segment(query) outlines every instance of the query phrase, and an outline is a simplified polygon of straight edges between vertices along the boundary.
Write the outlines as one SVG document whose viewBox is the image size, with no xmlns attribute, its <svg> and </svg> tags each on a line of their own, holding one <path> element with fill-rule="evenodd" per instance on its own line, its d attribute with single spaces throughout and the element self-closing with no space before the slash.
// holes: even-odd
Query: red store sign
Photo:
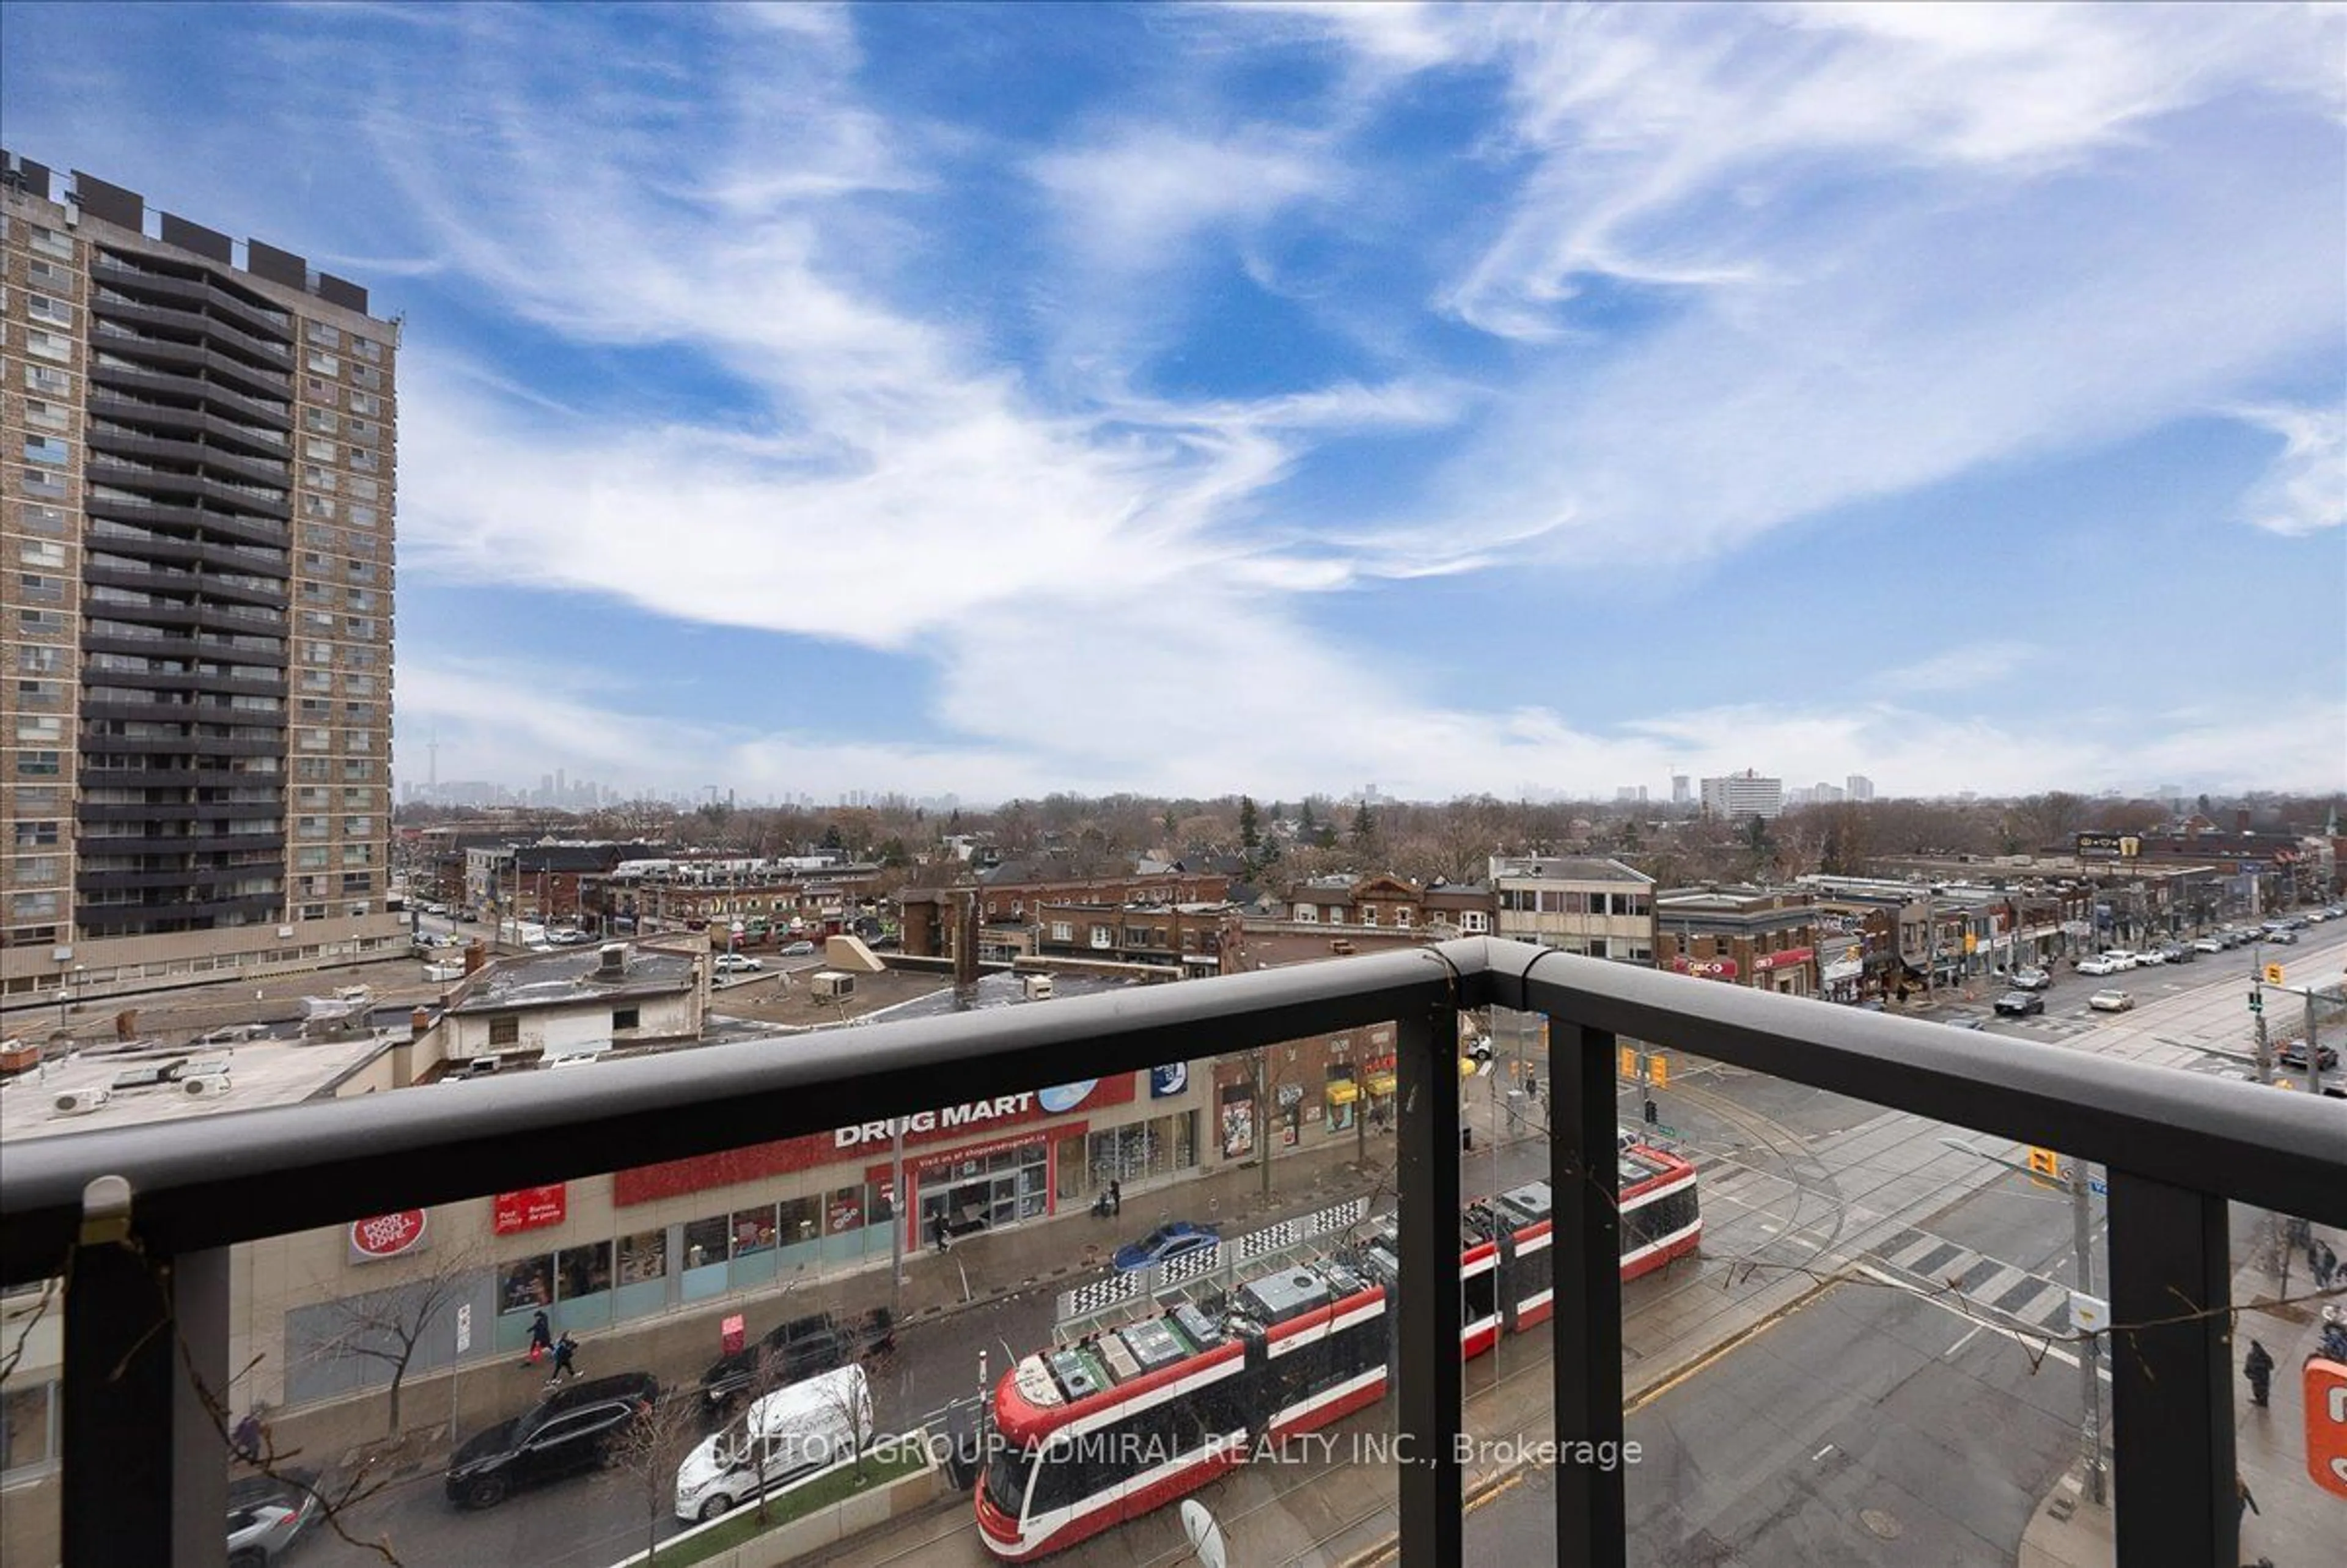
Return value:
<svg viewBox="0 0 2347 1568">
<path fill-rule="evenodd" d="M 420 1248 L 428 1231 L 425 1210 L 413 1209 L 371 1217 L 352 1223 L 347 1230 L 353 1263 L 361 1263 L 384 1260 Z"/>
<path fill-rule="evenodd" d="M 620 1171 L 613 1179 L 613 1202 L 627 1206 L 825 1166 L 889 1149 L 897 1129 L 884 1120 L 829 1132 L 773 1141 L 718 1153 Z M 906 1149 L 939 1144 L 1065 1113 L 1129 1103 L 1135 1099 L 1135 1073 L 1121 1072 L 1098 1081 L 1078 1094 L 1069 1092 L 1078 1086 L 996 1097 L 905 1117 L 900 1135 Z M 969 1150 L 947 1148 L 932 1163 L 948 1163 L 969 1155 Z M 1024 1141 L 995 1139 L 982 1145 L 989 1150 Z M 923 1168 L 917 1160 L 907 1157 L 908 1168 Z"/>
<path fill-rule="evenodd" d="M 1755 960 L 1755 970 L 1767 971 L 1780 968 L 1809 963 L 1814 955 L 1814 948 L 1799 948 L 1765 955 Z"/>
<path fill-rule="evenodd" d="M 498 1194 L 494 1200 L 493 1232 L 500 1235 L 560 1225 L 567 1215 L 567 1184 L 556 1184 Z"/>
<path fill-rule="evenodd" d="M 1700 978 L 1735 979 L 1739 969 L 1737 961 L 1729 958 L 1693 959 L 1682 956 L 1674 958 L 1672 966 L 1676 972 Z"/>
</svg>

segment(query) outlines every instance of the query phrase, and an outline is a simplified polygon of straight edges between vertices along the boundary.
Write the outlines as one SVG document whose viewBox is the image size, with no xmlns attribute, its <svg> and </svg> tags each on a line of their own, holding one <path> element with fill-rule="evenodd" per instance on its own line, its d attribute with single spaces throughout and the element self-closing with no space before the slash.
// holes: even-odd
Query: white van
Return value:
<svg viewBox="0 0 2347 1568">
<path fill-rule="evenodd" d="M 851 1458 L 860 1443 L 868 1444 L 875 1433 L 866 1374 L 860 1365 L 850 1365 L 794 1385 L 756 1401 L 744 1418 L 701 1444 L 685 1460 L 677 1475 L 675 1513 L 688 1522 L 712 1520 L 759 1492 Z"/>
</svg>

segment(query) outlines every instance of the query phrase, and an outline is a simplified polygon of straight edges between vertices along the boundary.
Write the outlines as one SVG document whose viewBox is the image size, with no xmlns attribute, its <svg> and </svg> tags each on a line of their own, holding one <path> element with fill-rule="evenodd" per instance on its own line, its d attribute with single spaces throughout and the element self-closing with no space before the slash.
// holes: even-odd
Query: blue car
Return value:
<svg viewBox="0 0 2347 1568">
<path fill-rule="evenodd" d="M 1215 1227 L 1196 1225 L 1186 1222 L 1174 1222 L 1158 1228 L 1139 1241 L 1121 1247 L 1114 1253 L 1113 1265 L 1118 1272 L 1129 1272 L 1168 1262 L 1216 1245 L 1220 1236 Z"/>
</svg>

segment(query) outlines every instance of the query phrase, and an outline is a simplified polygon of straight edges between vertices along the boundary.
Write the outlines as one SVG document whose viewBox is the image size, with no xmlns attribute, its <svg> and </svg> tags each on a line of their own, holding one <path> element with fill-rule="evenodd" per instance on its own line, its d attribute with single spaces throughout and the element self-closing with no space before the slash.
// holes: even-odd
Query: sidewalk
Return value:
<svg viewBox="0 0 2347 1568">
<path fill-rule="evenodd" d="M 2260 1510 L 2241 1516 L 2240 1561 L 2247 1564 L 2267 1557 L 2279 1568 L 2303 1568 L 2339 1562 L 2347 1533 L 2347 1501 L 2319 1490 L 2307 1474 L 2300 1368 L 2320 1342 L 2321 1307 L 2302 1302 L 2280 1307 L 2247 1305 L 2273 1299 L 2277 1281 L 2254 1263 L 2235 1272 L 2231 1297 L 2239 1305 L 2229 1382 L 2236 1398 L 2237 1466 Z M 2043 1501 L 2022 1537 L 2018 1568 L 2108 1568 L 2115 1559 L 2113 1511 L 2086 1500 L 2082 1474 L 2075 1467 Z M 2251 1338 L 2261 1342 L 2276 1359 L 2269 1408 L 2254 1407 L 2239 1368 Z M 2312 1288 L 2299 1257 L 2292 1263 L 2291 1292 L 2301 1296 Z M 2115 1448 L 2127 1440 L 2114 1433 L 2106 1440 Z"/>
</svg>

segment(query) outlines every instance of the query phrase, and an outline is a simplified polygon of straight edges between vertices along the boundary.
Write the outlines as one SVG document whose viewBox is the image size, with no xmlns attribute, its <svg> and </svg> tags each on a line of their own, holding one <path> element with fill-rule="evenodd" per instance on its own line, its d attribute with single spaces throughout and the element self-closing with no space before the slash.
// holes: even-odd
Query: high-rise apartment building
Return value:
<svg viewBox="0 0 2347 1568">
<path fill-rule="evenodd" d="M 0 760 L 0 979 L 6 1006 L 128 990 L 192 970 L 217 976 L 330 965 L 405 942 L 403 919 L 388 911 L 396 326 L 369 315 L 366 291 L 256 239 L 241 245 L 105 181 L 0 153 L 0 311 L 7 351 L 0 403 L 0 547 L 5 554 L 0 650 L 9 699 Z"/>
<path fill-rule="evenodd" d="M 1847 798 L 1853 802 L 1871 802 L 1875 797 L 1875 787 L 1872 780 L 1865 775 L 1852 774 L 1846 777 Z"/>
<path fill-rule="evenodd" d="M 1785 799 L 1782 779 L 1761 777 L 1749 769 L 1743 774 L 1700 780 L 1702 808 L 1706 814 L 1730 818 L 1756 816 L 1773 819 L 1782 814 Z"/>
</svg>

